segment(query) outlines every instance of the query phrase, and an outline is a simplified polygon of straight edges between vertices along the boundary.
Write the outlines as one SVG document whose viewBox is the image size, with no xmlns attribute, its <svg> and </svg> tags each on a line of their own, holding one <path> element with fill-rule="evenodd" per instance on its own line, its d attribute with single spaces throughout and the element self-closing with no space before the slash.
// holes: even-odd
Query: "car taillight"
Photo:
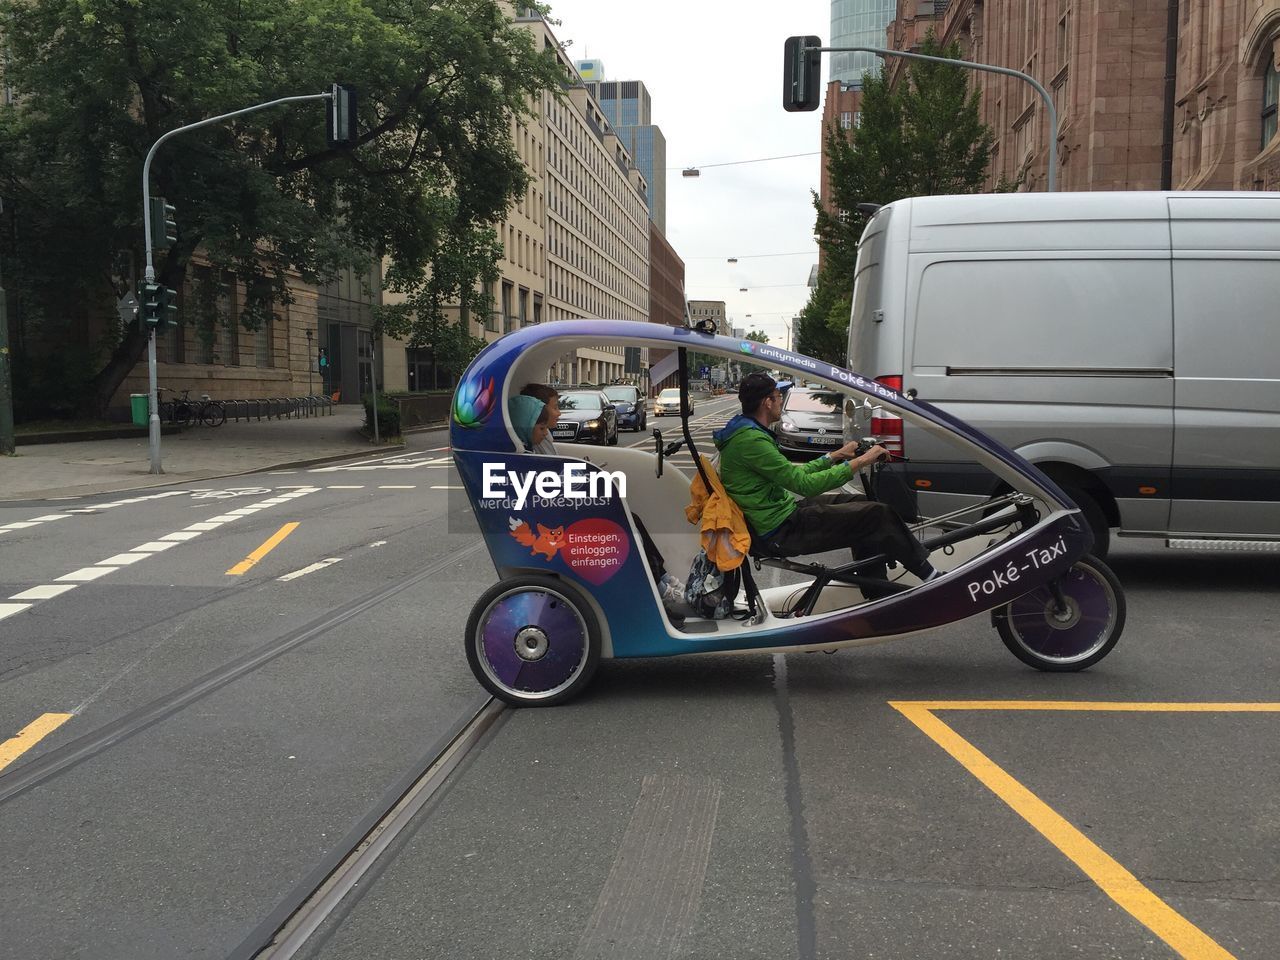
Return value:
<svg viewBox="0 0 1280 960">
<path fill-rule="evenodd" d="M 902 418 L 889 412 L 886 408 L 880 407 L 875 409 L 870 426 L 870 432 L 886 450 L 897 457 L 905 457 L 905 449 L 903 431 L 904 422 Z M 877 382 L 901 394 L 903 379 L 901 375 L 884 375 L 876 378 Z"/>
</svg>

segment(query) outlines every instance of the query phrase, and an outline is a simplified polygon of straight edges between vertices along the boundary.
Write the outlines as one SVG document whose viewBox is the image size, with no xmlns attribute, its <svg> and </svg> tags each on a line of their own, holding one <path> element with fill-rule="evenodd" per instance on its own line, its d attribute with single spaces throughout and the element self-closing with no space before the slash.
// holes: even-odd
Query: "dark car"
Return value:
<svg viewBox="0 0 1280 960">
<path fill-rule="evenodd" d="M 786 394 L 780 420 L 771 427 L 784 452 L 818 454 L 843 446 L 843 430 L 842 397 L 834 391 L 804 388 L 791 388 Z"/>
<path fill-rule="evenodd" d="M 559 393 L 560 419 L 551 432 L 553 440 L 559 442 L 576 442 L 615 445 L 618 440 L 618 414 L 613 404 L 601 390 L 569 390 Z"/>
<path fill-rule="evenodd" d="M 615 405 L 619 429 L 626 427 L 641 432 L 646 428 L 647 422 L 646 402 L 639 388 L 631 385 L 614 385 L 603 388 L 606 397 Z"/>
</svg>

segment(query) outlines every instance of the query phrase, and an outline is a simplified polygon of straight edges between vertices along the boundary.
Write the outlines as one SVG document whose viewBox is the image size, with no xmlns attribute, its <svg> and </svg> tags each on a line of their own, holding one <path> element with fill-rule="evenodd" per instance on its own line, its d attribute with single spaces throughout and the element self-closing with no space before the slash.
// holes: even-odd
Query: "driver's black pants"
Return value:
<svg viewBox="0 0 1280 960">
<path fill-rule="evenodd" d="M 760 541 L 769 552 L 781 556 L 794 556 L 820 553 L 845 547 L 850 548 L 855 561 L 882 555 L 900 563 L 908 570 L 918 575 L 928 571 L 928 553 L 893 510 L 884 504 L 841 493 L 803 499 L 798 502 L 797 508 L 779 528 Z M 856 572 L 872 577 L 886 578 L 887 566 L 881 563 L 871 565 Z"/>
</svg>

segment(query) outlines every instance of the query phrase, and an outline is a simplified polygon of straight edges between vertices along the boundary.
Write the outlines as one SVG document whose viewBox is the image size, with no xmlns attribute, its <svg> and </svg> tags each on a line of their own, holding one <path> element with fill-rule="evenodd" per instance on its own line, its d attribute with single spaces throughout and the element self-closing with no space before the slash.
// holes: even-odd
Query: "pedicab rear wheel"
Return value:
<svg viewBox="0 0 1280 960">
<path fill-rule="evenodd" d="M 1126 613 L 1124 593 L 1118 580 L 1109 568 L 1094 556 L 1085 555 L 1057 580 L 1067 607 L 1060 607 L 1050 587 L 1046 584 L 994 611 L 993 621 L 1004 644 L 1021 661 L 1042 671 L 1065 672 L 1082 670 L 1100 661 L 1115 646 L 1123 629 Z"/>
<path fill-rule="evenodd" d="M 600 659 L 600 630 L 594 611 L 578 589 L 555 578 L 529 575 L 508 579 L 489 588 L 475 603 L 466 625 L 465 648 L 467 660 L 477 680 L 494 696 L 516 706 L 549 706 L 565 702 L 582 691 L 591 680 Z"/>
</svg>

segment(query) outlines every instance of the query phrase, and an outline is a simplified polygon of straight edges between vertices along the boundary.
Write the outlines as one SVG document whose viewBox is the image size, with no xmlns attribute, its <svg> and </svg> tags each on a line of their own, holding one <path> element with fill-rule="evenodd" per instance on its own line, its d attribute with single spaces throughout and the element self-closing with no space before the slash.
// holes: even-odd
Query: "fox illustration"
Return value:
<svg viewBox="0 0 1280 960">
<path fill-rule="evenodd" d="M 565 542 L 563 526 L 550 528 L 538 523 L 536 535 L 527 522 L 509 517 L 510 535 L 524 546 L 530 547 L 532 555 L 542 554 L 548 560 L 553 559 Z"/>
</svg>

